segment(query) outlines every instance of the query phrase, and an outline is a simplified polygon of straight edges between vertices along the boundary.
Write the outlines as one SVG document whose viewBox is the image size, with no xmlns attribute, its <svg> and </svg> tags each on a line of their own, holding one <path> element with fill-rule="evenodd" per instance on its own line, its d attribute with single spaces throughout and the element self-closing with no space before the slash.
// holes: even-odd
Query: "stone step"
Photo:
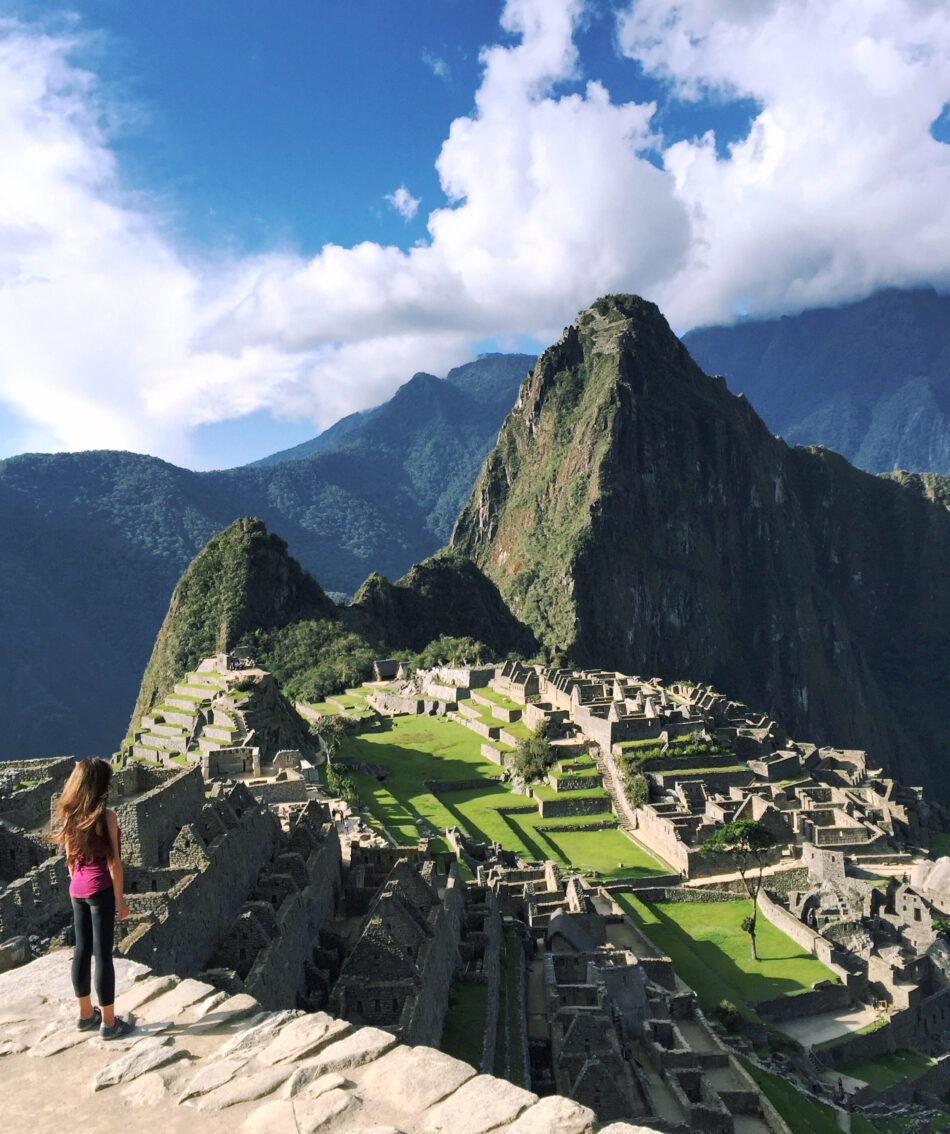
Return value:
<svg viewBox="0 0 950 1134">
<path fill-rule="evenodd" d="M 176 726 L 190 733 L 194 730 L 198 718 L 194 712 L 166 703 L 156 711 L 162 717 L 165 724 Z"/>
<path fill-rule="evenodd" d="M 139 743 L 171 753 L 183 753 L 187 751 L 190 737 L 180 734 L 176 736 L 168 736 L 158 732 L 149 731 L 141 735 Z"/>
<path fill-rule="evenodd" d="M 230 740 L 219 740 L 202 735 L 198 740 L 198 751 L 203 754 L 216 751 L 222 748 L 234 747 L 234 741 Z"/>
<path fill-rule="evenodd" d="M 166 696 L 165 703 L 167 706 L 183 710 L 194 715 L 198 706 L 202 705 L 202 702 L 175 692 Z"/>
<path fill-rule="evenodd" d="M 204 685 L 194 685 L 187 682 L 176 683 L 173 691 L 177 695 L 194 703 L 204 703 L 209 701 L 221 691 L 216 687 Z"/>
<path fill-rule="evenodd" d="M 149 727 L 149 731 L 152 735 L 170 738 L 179 738 L 182 734 L 182 729 L 179 725 L 156 722 Z"/>
<path fill-rule="evenodd" d="M 215 725 L 206 725 L 202 731 L 202 737 L 230 744 L 232 741 L 237 731 L 236 729 Z"/>
</svg>

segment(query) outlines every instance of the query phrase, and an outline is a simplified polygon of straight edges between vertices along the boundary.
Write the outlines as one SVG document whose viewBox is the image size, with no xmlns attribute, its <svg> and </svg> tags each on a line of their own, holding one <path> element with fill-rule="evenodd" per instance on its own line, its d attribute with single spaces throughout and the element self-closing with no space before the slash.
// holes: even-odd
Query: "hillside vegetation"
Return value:
<svg viewBox="0 0 950 1134">
<path fill-rule="evenodd" d="M 543 353 L 485 464 L 452 538 L 455 550 L 472 558 L 496 583 L 513 610 L 551 651 L 565 651 L 578 662 L 631 672 L 709 681 L 786 724 L 792 733 L 830 743 L 866 747 L 907 783 L 926 782 L 946 794 L 939 759 L 950 747 L 950 734 L 936 707 L 950 696 L 945 658 L 950 628 L 950 513 L 944 505 L 946 486 L 938 477 L 874 477 L 825 449 L 792 448 L 772 435 L 748 402 L 700 370 L 654 305 L 633 296 L 613 296 L 582 312 L 557 344 Z"/>
<path fill-rule="evenodd" d="M 422 374 L 402 388 L 390 402 L 327 431 L 313 444 L 313 453 L 278 454 L 264 466 L 197 474 L 151 457 L 121 452 L 30 454 L 0 462 L 0 511 L 5 525 L 0 548 L 0 653 L 16 662 L 0 685 L 0 757 L 28 757 L 67 751 L 80 755 L 110 752 L 118 742 L 171 595 L 182 571 L 211 538 L 241 516 L 256 515 L 288 540 L 305 568 L 333 592 L 352 594 L 373 570 L 394 579 L 442 545 L 533 357 L 490 355 L 452 371 L 445 381 Z"/>
<path fill-rule="evenodd" d="M 376 574 L 367 581 L 351 607 L 337 607 L 288 551 L 286 541 L 269 533 L 260 519 L 244 517 L 213 537 L 186 569 L 174 591 L 139 689 L 129 730 L 203 658 L 242 644 L 252 647 L 256 662 L 276 675 L 290 698 L 316 702 L 370 676 L 373 659 L 394 654 L 409 661 L 423 660 L 432 665 L 454 660 L 459 650 L 496 658 L 535 647 L 533 635 L 511 615 L 494 586 L 471 562 L 447 552 L 420 563 L 394 584 Z"/>
</svg>

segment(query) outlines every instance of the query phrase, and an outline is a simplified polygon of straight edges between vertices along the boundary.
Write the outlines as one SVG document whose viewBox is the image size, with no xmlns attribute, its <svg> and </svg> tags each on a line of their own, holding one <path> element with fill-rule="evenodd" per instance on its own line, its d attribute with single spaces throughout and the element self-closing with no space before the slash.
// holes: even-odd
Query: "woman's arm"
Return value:
<svg viewBox="0 0 950 1134">
<path fill-rule="evenodd" d="M 117 818 L 113 810 L 107 809 L 105 813 L 107 833 L 109 845 L 108 863 L 110 874 L 112 878 L 116 909 L 116 917 L 120 920 L 128 916 L 129 910 L 124 898 L 124 883 L 119 841 L 119 836 Z"/>
</svg>

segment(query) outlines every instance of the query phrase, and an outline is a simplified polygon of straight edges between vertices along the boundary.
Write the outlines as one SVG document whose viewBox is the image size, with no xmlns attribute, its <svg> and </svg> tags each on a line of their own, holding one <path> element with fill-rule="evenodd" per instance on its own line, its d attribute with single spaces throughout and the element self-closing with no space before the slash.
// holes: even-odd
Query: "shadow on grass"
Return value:
<svg viewBox="0 0 950 1134">
<path fill-rule="evenodd" d="M 493 841 L 490 836 L 466 815 L 455 806 L 448 802 L 448 796 L 441 796 L 439 801 L 442 805 L 451 815 L 460 829 L 467 832 L 470 836 L 488 845 Z"/>
<path fill-rule="evenodd" d="M 537 844 L 515 821 L 513 817 L 500 812 L 500 816 L 515 837 L 523 846 L 530 858 L 536 861 L 544 861 L 551 856 L 545 853 L 545 849 Z"/>
<path fill-rule="evenodd" d="M 717 942 L 693 938 L 678 922 L 659 906 L 646 903 L 641 904 L 656 921 L 650 922 L 639 916 L 634 903 L 626 901 L 622 903 L 633 919 L 655 943 L 668 954 L 683 979 L 694 988 L 704 1008 L 711 1008 L 725 997 L 733 1001 L 750 1016 L 755 1016 L 748 1003 L 780 998 L 802 991 L 810 986 L 794 979 L 745 971 Z M 797 955 L 768 955 L 767 946 L 759 940 L 759 964 L 772 962 L 782 964 L 811 958 L 804 953 Z M 723 926 L 724 932 L 731 932 L 734 926 Z M 815 979 L 819 979 L 821 970 L 815 969 Z M 747 942 L 747 935 L 743 933 L 742 938 Z M 749 964 L 755 964 L 749 955 Z"/>
</svg>

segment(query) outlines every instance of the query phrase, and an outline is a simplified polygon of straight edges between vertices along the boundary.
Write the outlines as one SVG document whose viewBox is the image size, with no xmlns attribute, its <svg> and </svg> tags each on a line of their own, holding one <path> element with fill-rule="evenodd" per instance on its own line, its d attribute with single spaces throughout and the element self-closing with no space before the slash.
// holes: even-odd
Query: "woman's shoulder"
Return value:
<svg viewBox="0 0 950 1134">
<path fill-rule="evenodd" d="M 105 820 L 107 825 L 110 829 L 117 829 L 118 825 L 118 820 L 116 810 L 107 807 L 104 811 Z"/>
</svg>

